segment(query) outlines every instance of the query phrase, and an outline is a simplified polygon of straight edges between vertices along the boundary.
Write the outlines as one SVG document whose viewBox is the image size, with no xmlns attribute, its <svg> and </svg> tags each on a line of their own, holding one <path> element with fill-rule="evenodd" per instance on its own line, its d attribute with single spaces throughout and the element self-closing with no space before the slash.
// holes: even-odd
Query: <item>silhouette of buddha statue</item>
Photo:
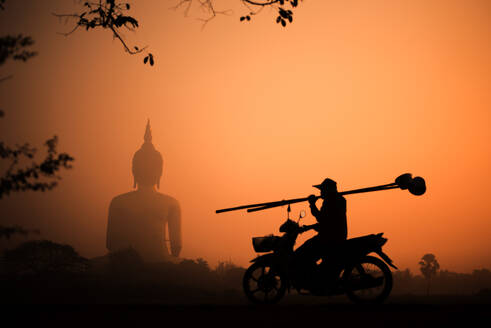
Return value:
<svg viewBox="0 0 491 328">
<path fill-rule="evenodd" d="M 163 169 L 163 160 L 161 154 L 157 151 L 152 143 L 152 138 L 149 121 L 148 120 L 144 137 L 144 143 L 134 155 L 132 163 L 132 170 L 134 178 L 134 186 L 137 190 L 119 195 L 112 199 L 109 208 L 107 234 L 107 248 L 110 252 L 131 248 L 137 251 L 144 261 L 153 262 L 171 260 L 165 239 L 166 235 L 166 226 L 168 226 L 171 252 L 174 257 L 178 257 L 181 249 L 181 226 L 180 207 L 177 200 L 169 196 L 156 191 L 155 186 L 159 187 Z"/>
</svg>

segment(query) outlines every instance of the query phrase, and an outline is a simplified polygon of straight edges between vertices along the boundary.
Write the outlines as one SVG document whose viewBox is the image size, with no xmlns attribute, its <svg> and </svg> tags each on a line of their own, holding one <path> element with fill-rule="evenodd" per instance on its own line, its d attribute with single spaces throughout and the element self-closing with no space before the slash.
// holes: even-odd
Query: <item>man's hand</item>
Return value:
<svg viewBox="0 0 491 328">
<path fill-rule="evenodd" d="M 314 230 L 318 231 L 319 227 L 319 224 L 317 223 L 315 224 L 309 225 L 305 225 L 301 227 L 300 228 L 300 233 L 303 233 L 310 230 Z"/>
<path fill-rule="evenodd" d="M 313 195 L 308 196 L 308 201 L 310 205 L 310 206 L 314 206 L 317 200 L 317 196 L 316 196 L 312 194 Z"/>
<path fill-rule="evenodd" d="M 303 233 L 312 229 L 312 225 L 305 225 L 301 227 L 300 228 L 300 233 Z"/>
</svg>

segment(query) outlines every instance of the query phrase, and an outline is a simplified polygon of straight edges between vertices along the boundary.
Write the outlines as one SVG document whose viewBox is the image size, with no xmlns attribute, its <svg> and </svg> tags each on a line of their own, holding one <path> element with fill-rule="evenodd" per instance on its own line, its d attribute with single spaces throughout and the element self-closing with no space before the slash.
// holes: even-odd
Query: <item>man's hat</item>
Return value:
<svg viewBox="0 0 491 328">
<path fill-rule="evenodd" d="M 316 185 L 314 185 L 312 186 L 321 190 L 333 191 L 337 191 L 337 184 L 334 180 L 327 178 L 322 182 L 323 183 Z"/>
</svg>

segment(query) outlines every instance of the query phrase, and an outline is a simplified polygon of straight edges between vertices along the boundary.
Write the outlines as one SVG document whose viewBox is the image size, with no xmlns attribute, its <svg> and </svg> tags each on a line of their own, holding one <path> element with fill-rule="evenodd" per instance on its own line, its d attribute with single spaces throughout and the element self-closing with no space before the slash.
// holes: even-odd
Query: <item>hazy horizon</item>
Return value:
<svg viewBox="0 0 491 328">
<path fill-rule="evenodd" d="M 77 11 L 78 1 L 6 1 L 6 10 L 0 13 L 0 30 L 4 33 L 32 35 L 39 55 L 26 63 L 10 62 L 0 68 L 0 76 L 14 75 L 0 84 L 0 107 L 6 114 L 0 121 L 1 140 L 11 145 L 28 142 L 42 153 L 42 142 L 56 134 L 60 138 L 58 149 L 74 156 L 73 169 L 61 173 L 60 186 L 46 193 L 16 193 L 0 200 L 0 224 L 18 224 L 26 228 L 42 230 L 39 237 L 72 245 L 85 257 L 104 256 L 108 205 L 113 196 L 132 190 L 131 157 L 142 144 L 147 118 L 151 122 L 154 145 L 164 158 L 164 171 L 159 191 L 179 199 L 182 208 L 183 258 L 205 258 L 211 265 L 228 260 L 245 267 L 254 256 L 250 237 L 276 233 L 286 217 L 286 207 L 256 213 L 236 212 L 216 214 L 214 210 L 239 205 L 301 197 L 317 192 L 312 186 L 329 177 L 337 181 L 341 191 L 393 182 L 397 175 L 408 172 L 425 178 L 428 190 L 421 198 L 396 190 L 346 196 L 348 204 L 348 238 L 382 231 L 389 240 L 384 248 L 397 266 L 419 274 L 418 262 L 425 253 L 434 253 L 443 269 L 465 273 L 480 268 L 491 268 L 491 204 L 488 200 L 491 160 L 491 92 L 491 1 L 410 1 L 303 1 L 295 13 L 293 23 L 284 28 L 275 24 L 273 15 L 266 10 L 248 23 L 238 21 L 244 10 L 233 2 L 217 1 L 219 8 L 235 10 L 233 16 L 218 16 L 202 30 L 200 21 L 169 9 L 173 1 L 134 1 L 132 12 L 142 27 L 125 35 L 139 46 L 147 45 L 156 58 L 156 66 L 143 65 L 141 57 L 129 56 L 107 31 L 78 31 L 67 38 L 57 33 L 71 29 L 50 13 Z M 315 223 L 306 203 L 292 205 L 292 217 L 297 218 L 301 208 L 307 210 L 306 224 Z"/>
</svg>

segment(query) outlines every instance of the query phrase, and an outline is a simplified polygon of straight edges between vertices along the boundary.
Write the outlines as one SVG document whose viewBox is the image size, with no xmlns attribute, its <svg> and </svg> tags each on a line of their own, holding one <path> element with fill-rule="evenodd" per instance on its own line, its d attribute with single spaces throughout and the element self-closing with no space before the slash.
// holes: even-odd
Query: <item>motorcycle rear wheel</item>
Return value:
<svg viewBox="0 0 491 328">
<path fill-rule="evenodd" d="M 252 302 L 258 304 L 272 304 L 276 303 L 284 296 L 286 289 L 286 280 L 267 263 L 261 263 L 255 262 L 246 271 L 243 278 L 243 289 L 248 299 Z"/>
<path fill-rule="evenodd" d="M 371 256 L 366 256 L 357 263 L 346 268 L 343 275 L 343 283 L 347 297 L 353 302 L 366 304 L 373 303 L 381 303 L 386 300 L 390 293 L 391 292 L 393 283 L 392 274 L 388 266 L 381 259 Z"/>
</svg>

